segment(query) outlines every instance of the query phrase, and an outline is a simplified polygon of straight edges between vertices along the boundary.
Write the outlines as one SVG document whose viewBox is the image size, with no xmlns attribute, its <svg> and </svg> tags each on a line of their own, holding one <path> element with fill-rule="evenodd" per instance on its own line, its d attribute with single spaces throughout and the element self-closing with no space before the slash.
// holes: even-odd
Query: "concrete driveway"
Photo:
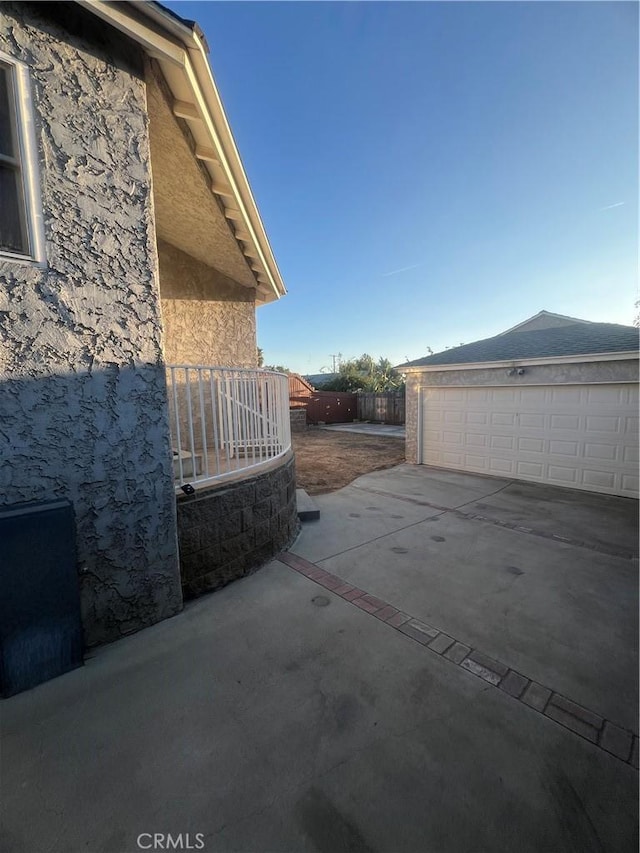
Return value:
<svg viewBox="0 0 640 853">
<path fill-rule="evenodd" d="M 385 436 L 405 439 L 406 435 L 405 425 L 392 425 L 375 423 L 357 422 L 349 423 L 328 425 L 324 425 L 318 428 L 326 430 L 340 432 L 349 432 L 380 436 Z"/>
<path fill-rule="evenodd" d="M 277 851 L 451 853 L 486 851 L 637 851 L 637 806 L 637 669 L 636 508 L 632 502 L 405 466 L 363 477 L 339 492 L 320 497 L 321 520 L 307 525 L 292 551 L 254 575 L 189 605 L 181 615 L 92 654 L 85 667 L 2 703 L 3 850 L 19 853 L 127 853 L 141 849 L 168 849 L 166 833 L 209 851 Z"/>
</svg>

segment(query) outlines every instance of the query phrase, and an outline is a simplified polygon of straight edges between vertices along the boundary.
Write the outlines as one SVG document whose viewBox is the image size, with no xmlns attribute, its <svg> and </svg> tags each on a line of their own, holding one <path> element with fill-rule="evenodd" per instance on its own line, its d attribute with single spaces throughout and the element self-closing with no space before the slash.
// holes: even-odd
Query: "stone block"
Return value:
<svg viewBox="0 0 640 853">
<path fill-rule="evenodd" d="M 199 551 L 201 547 L 201 529 L 197 527 L 189 527 L 183 528 L 179 525 L 178 530 L 180 555 L 187 555 Z"/>
<path fill-rule="evenodd" d="M 271 541 L 271 527 L 268 519 L 255 525 L 253 530 L 254 538 L 254 543 L 256 547 L 259 547 L 266 543 Z"/>
<path fill-rule="evenodd" d="M 241 510 L 222 516 L 219 521 L 219 528 L 220 538 L 223 540 L 237 536 L 242 533 L 243 529 L 242 516 L 242 512 Z"/>
</svg>

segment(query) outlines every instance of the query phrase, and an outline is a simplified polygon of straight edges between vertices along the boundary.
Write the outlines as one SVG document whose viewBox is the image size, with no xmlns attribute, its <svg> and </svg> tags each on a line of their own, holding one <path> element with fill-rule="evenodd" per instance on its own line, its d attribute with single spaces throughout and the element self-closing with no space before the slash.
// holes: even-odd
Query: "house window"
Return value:
<svg viewBox="0 0 640 853">
<path fill-rule="evenodd" d="M 42 215 L 37 177 L 35 140 L 30 96 L 28 71 L 24 65 L 0 54 L 0 257 L 7 256 L 12 258 L 42 262 L 44 258 L 43 250 Z"/>
</svg>

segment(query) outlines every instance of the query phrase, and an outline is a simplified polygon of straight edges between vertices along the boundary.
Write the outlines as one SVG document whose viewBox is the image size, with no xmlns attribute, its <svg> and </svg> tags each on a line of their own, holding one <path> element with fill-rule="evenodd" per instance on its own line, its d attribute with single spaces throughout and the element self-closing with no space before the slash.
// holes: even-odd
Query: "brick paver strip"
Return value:
<svg viewBox="0 0 640 853">
<path fill-rule="evenodd" d="M 629 732 L 607 721 L 604 725 L 600 741 L 600 746 L 607 751 L 624 761 L 628 761 L 631 755 L 633 740 L 633 735 Z"/>
<path fill-rule="evenodd" d="M 391 618 L 395 616 L 399 612 L 396 608 L 391 605 L 387 605 L 378 610 L 374 615 L 382 621 L 387 621 Z"/>
<path fill-rule="evenodd" d="M 559 694 L 554 693 L 548 705 L 556 707 L 588 725 L 599 730 L 602 726 L 604 721 L 602 717 L 599 716 Z"/>
<path fill-rule="evenodd" d="M 440 633 L 435 629 L 413 618 L 400 626 L 398 630 L 416 640 L 421 644 L 426 645 Z"/>
<path fill-rule="evenodd" d="M 511 697 L 591 742 L 618 759 L 638 768 L 638 736 L 542 685 L 510 669 L 502 663 L 399 610 L 392 605 L 348 583 L 341 578 L 290 552 L 281 552 L 276 558 L 302 575 L 315 582 L 429 649 L 500 689 Z M 475 519 L 506 525 L 480 516 L 468 516 Z M 529 529 L 515 527 L 525 532 Z M 539 531 L 531 531 L 535 535 L 539 535 Z"/>
<path fill-rule="evenodd" d="M 474 661 L 470 656 L 462 662 L 461 666 L 465 669 L 497 687 L 500 682 L 502 676 Z"/>
<path fill-rule="evenodd" d="M 500 688 L 507 693 L 517 699 L 521 697 L 525 689 L 529 683 L 529 680 L 518 673 L 510 670 L 501 683 Z"/>
<path fill-rule="evenodd" d="M 343 585 L 343 583 L 341 579 L 331 575 L 328 575 L 324 577 L 319 579 L 318 582 L 323 586 L 328 589 L 335 590 L 339 587 Z"/>
<path fill-rule="evenodd" d="M 552 691 L 545 687 L 537 683 L 532 681 L 522 698 L 522 701 L 537 711 L 543 712 L 545 707 L 551 696 Z"/>
<path fill-rule="evenodd" d="M 387 604 L 386 602 L 369 594 L 362 595 L 362 599 L 373 605 L 378 609 L 386 606 Z"/>
<path fill-rule="evenodd" d="M 341 597 L 349 601 L 360 598 L 364 593 L 364 591 L 356 587 L 345 593 L 340 593 Z"/>
<path fill-rule="evenodd" d="M 598 739 L 598 729 L 581 720 L 558 706 L 549 703 L 546 708 L 545 715 L 585 738 L 593 743 L 597 743 Z"/>
<path fill-rule="evenodd" d="M 351 603 L 355 605 L 366 612 L 373 614 L 381 607 L 368 601 L 363 597 L 358 598 L 352 599 Z"/>
<path fill-rule="evenodd" d="M 467 657 L 471 650 L 468 646 L 456 641 L 444 654 L 444 657 L 459 665 L 466 657 Z"/>
<path fill-rule="evenodd" d="M 507 666 L 487 656 L 476 650 L 473 650 L 470 655 L 470 659 L 484 668 L 492 671 L 501 677 L 503 677 L 507 674 L 508 670 Z"/>
<path fill-rule="evenodd" d="M 408 614 L 399 611 L 396 615 L 391 617 L 386 620 L 387 624 L 395 628 L 399 628 L 411 618 Z"/>
<path fill-rule="evenodd" d="M 439 654 L 443 654 L 448 648 L 454 644 L 455 640 L 444 633 L 440 633 L 433 641 L 428 644 L 429 648 Z"/>
</svg>

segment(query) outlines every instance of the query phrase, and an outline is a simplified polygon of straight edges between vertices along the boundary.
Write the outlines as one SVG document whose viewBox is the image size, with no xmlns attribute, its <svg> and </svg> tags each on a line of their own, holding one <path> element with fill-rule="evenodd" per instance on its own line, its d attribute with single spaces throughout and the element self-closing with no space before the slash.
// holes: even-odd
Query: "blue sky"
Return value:
<svg viewBox="0 0 640 853">
<path fill-rule="evenodd" d="M 632 324 L 637 288 L 638 250 L 638 7 L 635 3 L 593 2 L 362 3 L 358 2 L 169 2 L 170 9 L 201 24 L 211 49 L 210 61 L 267 232 L 289 293 L 283 300 L 258 309 L 258 340 L 267 361 L 305 373 L 329 367 L 331 354 L 386 356 L 396 363 L 498 333 L 543 309 L 596 321 Z"/>
</svg>

